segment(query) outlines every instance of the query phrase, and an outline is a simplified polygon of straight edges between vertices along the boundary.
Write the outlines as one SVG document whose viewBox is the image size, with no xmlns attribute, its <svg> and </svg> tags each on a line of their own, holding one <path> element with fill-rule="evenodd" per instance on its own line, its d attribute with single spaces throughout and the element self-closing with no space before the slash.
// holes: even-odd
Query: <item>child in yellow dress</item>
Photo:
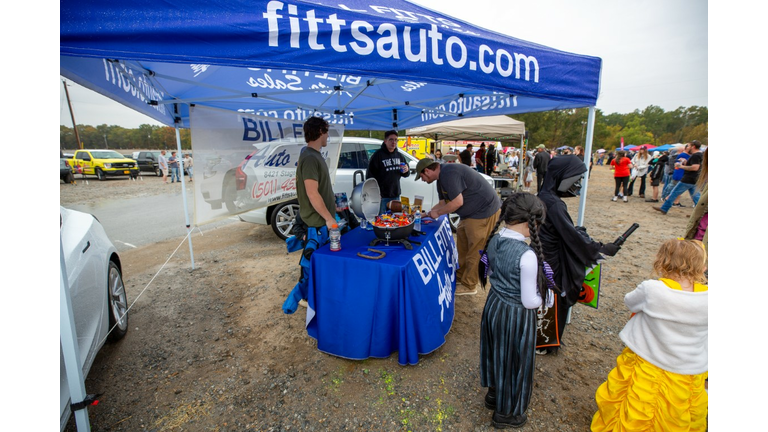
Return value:
<svg viewBox="0 0 768 432">
<path fill-rule="evenodd" d="M 625 296 L 625 303 L 633 315 L 619 335 L 626 346 L 617 359 L 617 366 L 609 373 L 608 378 L 597 390 L 596 399 L 598 410 L 592 419 L 591 431 L 705 431 L 707 427 L 708 399 L 704 384 L 708 374 L 708 287 L 704 285 L 707 257 L 702 241 L 677 239 L 663 242 L 654 262 L 654 273 L 661 277 L 657 280 L 646 280 Z"/>
</svg>

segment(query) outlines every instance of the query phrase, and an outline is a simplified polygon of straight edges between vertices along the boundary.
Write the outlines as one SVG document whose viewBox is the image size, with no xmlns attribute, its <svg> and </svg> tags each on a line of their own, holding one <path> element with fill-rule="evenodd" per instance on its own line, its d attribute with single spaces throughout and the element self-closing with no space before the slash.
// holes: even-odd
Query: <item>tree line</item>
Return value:
<svg viewBox="0 0 768 432">
<path fill-rule="evenodd" d="M 670 143 L 687 142 L 697 138 L 703 145 L 708 145 L 708 107 L 680 107 L 673 111 L 666 112 L 660 107 L 652 105 L 644 109 L 625 114 L 616 113 L 604 115 L 601 110 L 596 109 L 593 143 L 593 150 L 601 149 L 612 150 L 620 146 L 623 137 L 625 146 L 647 144 L 657 146 Z M 78 125 L 78 133 L 84 149 L 176 149 L 176 130 L 172 127 L 143 124 L 133 130 L 114 125 L 103 124 L 98 126 Z M 583 145 L 587 132 L 588 108 L 573 109 L 520 114 L 509 116 L 524 122 L 529 136 L 529 145 L 543 144 L 548 148 Z M 65 150 L 79 149 L 73 128 L 61 125 L 60 130 L 60 149 Z M 384 131 L 348 131 L 344 135 L 364 137 L 383 138 Z M 191 150 L 191 134 L 189 129 L 180 129 L 181 150 Z M 406 131 L 400 131 L 402 137 Z"/>
</svg>

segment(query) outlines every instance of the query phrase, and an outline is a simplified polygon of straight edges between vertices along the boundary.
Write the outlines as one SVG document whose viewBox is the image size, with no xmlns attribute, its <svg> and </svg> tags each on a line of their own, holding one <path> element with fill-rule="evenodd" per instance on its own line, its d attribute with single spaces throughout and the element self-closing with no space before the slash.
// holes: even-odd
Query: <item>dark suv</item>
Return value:
<svg viewBox="0 0 768 432">
<path fill-rule="evenodd" d="M 60 158 L 60 179 L 65 183 L 74 183 L 74 171 L 67 158 Z"/>
<path fill-rule="evenodd" d="M 151 172 L 158 176 L 162 176 L 162 171 L 159 166 L 158 162 L 161 151 L 140 151 L 139 152 L 135 152 L 134 157 L 138 164 L 140 172 Z"/>
</svg>

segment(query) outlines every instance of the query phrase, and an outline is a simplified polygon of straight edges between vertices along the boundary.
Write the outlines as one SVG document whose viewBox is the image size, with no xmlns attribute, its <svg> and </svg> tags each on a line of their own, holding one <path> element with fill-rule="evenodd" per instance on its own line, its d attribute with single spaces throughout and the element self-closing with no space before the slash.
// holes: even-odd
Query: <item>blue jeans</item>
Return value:
<svg viewBox="0 0 768 432">
<path fill-rule="evenodd" d="M 661 197 L 663 198 L 668 197 L 674 187 L 679 182 L 677 181 L 672 179 L 672 175 L 669 175 L 666 182 L 664 183 L 664 187 L 662 191 Z"/>
<path fill-rule="evenodd" d="M 694 207 L 699 202 L 700 192 L 696 190 L 696 185 L 686 183 L 678 182 L 671 191 L 669 196 L 664 203 L 661 208 L 663 212 L 668 212 L 675 200 L 682 194 L 686 191 L 688 191 L 693 201 Z"/>
<path fill-rule="evenodd" d="M 172 182 L 177 181 L 181 181 L 179 175 L 179 168 L 177 167 L 171 167 L 170 170 L 171 172 Z"/>
</svg>

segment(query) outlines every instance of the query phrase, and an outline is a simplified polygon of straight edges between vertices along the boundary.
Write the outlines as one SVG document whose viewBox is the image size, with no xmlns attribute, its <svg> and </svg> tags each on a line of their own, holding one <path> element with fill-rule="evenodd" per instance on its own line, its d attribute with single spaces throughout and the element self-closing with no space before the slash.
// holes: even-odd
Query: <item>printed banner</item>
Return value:
<svg viewBox="0 0 768 432">
<path fill-rule="evenodd" d="M 300 153 L 306 146 L 303 131 L 303 122 L 278 119 L 197 106 L 191 108 L 190 114 L 193 157 L 196 169 L 194 188 L 195 203 L 194 208 L 195 224 L 200 225 L 222 218 L 273 205 L 296 197 L 296 167 Z M 329 131 L 328 145 L 320 151 L 328 165 L 331 178 L 335 178 L 344 126 L 331 124 Z"/>
</svg>

